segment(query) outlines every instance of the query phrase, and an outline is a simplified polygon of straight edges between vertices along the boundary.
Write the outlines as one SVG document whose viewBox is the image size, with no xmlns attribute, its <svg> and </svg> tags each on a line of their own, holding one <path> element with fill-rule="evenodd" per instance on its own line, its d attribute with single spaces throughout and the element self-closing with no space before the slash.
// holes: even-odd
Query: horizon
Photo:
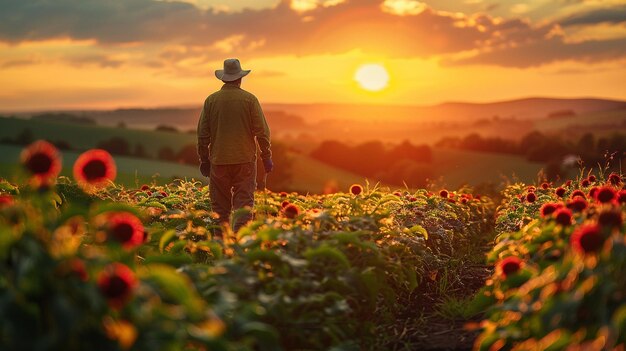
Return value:
<svg viewBox="0 0 626 351">
<path fill-rule="evenodd" d="M 229 57 L 240 57 L 243 69 L 253 70 L 243 86 L 267 104 L 333 104 L 431 106 L 449 102 L 485 103 L 539 96 L 567 98 L 590 97 L 624 101 L 626 94 L 626 0 L 591 1 L 539 0 L 511 3 L 501 0 L 488 4 L 482 0 L 460 1 L 440 0 L 267 0 L 230 2 L 218 0 L 145 0 L 98 2 L 34 0 L 36 6 L 31 2 L 13 2 L 0 4 L 0 82 L 6 87 L 0 95 L 0 110 L 7 111 L 101 110 L 129 108 L 200 105 L 206 96 L 221 86 L 212 73 Z M 95 15 L 102 20 L 95 22 L 91 20 Z"/>
<path fill-rule="evenodd" d="M 361 102 L 363 103 L 346 102 L 261 102 L 261 105 L 310 106 L 320 105 L 339 106 L 381 106 L 411 108 L 434 108 L 446 105 L 462 104 L 473 105 L 486 105 L 506 103 L 530 100 L 560 100 L 565 101 L 592 100 L 616 102 L 622 102 L 626 103 L 626 98 L 622 99 L 596 96 L 565 97 L 545 96 L 528 96 L 524 97 L 487 101 L 472 101 L 446 100 L 431 104 L 409 104 L 387 103 L 383 102 L 375 103 Z M 48 108 L 44 107 L 39 109 L 33 110 L 26 109 L 22 110 L 0 110 L 0 114 L 9 114 L 13 113 L 22 114 L 34 113 L 77 112 L 89 112 L 93 111 L 102 112 L 108 111 L 139 110 L 194 109 L 201 109 L 202 102 L 176 105 L 132 106 L 117 106 L 102 108 Z"/>
</svg>

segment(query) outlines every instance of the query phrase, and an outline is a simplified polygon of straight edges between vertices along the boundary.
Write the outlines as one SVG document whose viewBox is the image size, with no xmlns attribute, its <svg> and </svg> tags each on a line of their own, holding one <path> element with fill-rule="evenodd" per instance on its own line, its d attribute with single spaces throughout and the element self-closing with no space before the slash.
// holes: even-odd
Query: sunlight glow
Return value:
<svg viewBox="0 0 626 351">
<path fill-rule="evenodd" d="M 421 13 L 427 9 L 427 5 L 421 1 L 413 0 L 385 0 L 381 5 L 381 9 L 385 12 L 400 16 L 411 15 L 417 15 Z"/>
<path fill-rule="evenodd" d="M 389 75 L 386 69 L 382 65 L 378 64 L 364 64 L 359 67 L 355 73 L 354 78 L 363 89 L 371 91 L 379 91 L 387 87 L 389 80 Z"/>
</svg>

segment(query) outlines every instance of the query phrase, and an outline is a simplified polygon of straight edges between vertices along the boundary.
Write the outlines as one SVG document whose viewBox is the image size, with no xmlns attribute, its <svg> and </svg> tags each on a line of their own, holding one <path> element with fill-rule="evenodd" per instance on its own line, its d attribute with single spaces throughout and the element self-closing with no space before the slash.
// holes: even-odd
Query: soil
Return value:
<svg viewBox="0 0 626 351">
<path fill-rule="evenodd" d="M 437 313 L 436 307 L 439 303 L 439 297 L 426 293 L 433 288 L 426 285 L 422 291 L 416 292 L 415 297 L 420 299 L 409 304 L 406 311 L 394 324 L 380 330 L 388 336 L 386 345 L 376 345 L 373 349 L 396 351 L 419 350 L 472 350 L 474 342 L 479 333 L 477 329 L 471 327 L 479 322 L 482 316 L 475 316 L 470 319 L 451 319 L 443 317 Z M 475 266 L 465 267 L 465 274 L 460 275 L 463 280 L 453 292 L 456 298 L 472 298 L 483 285 L 485 281 L 492 273 L 491 267 L 477 265 Z M 437 283 L 435 278 L 432 284 Z"/>
</svg>

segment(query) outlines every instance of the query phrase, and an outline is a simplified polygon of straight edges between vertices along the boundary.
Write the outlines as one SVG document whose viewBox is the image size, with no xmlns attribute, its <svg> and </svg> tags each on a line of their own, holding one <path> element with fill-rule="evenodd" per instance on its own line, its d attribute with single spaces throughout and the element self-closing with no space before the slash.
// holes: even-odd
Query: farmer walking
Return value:
<svg viewBox="0 0 626 351">
<path fill-rule="evenodd" d="M 239 59 L 225 59 L 222 69 L 215 71 L 215 76 L 224 83 L 221 89 L 208 96 L 204 103 L 197 128 L 198 140 L 197 147 L 200 160 L 200 172 L 210 178 L 209 189 L 213 210 L 217 213 L 220 224 L 228 224 L 231 211 L 246 207 L 252 208 L 254 204 L 254 192 L 256 188 L 256 152 L 258 143 L 265 172 L 270 173 L 273 168 L 269 128 L 258 99 L 252 94 L 240 88 L 243 77 L 250 73 L 250 70 L 242 70 Z M 235 232 L 252 218 L 252 211 L 236 219 L 233 228 Z M 215 236 L 222 237 L 222 232 L 218 231 Z"/>
</svg>

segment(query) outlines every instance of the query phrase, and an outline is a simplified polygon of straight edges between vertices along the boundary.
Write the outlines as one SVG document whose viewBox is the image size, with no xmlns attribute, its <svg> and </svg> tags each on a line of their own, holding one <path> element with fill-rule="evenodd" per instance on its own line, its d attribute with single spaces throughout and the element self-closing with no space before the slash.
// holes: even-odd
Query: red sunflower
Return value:
<svg viewBox="0 0 626 351">
<path fill-rule="evenodd" d="M 360 194 L 363 192 L 363 188 L 361 185 L 357 184 L 352 184 L 354 185 L 351 185 L 349 190 L 351 194 L 355 195 L 355 196 Z"/>
<path fill-rule="evenodd" d="M 33 177 L 35 181 L 42 183 L 48 183 L 48 181 L 57 177 L 61 170 L 62 166 L 61 158 L 57 148 L 47 141 L 40 140 L 33 143 L 23 150 L 21 154 L 21 162 L 26 169 Z"/>
<path fill-rule="evenodd" d="M 129 249 L 142 244 L 144 237 L 144 227 L 140 219 L 128 212 L 114 212 L 107 217 L 107 236 L 108 240 L 112 240 L 121 243 L 124 248 Z"/>
<path fill-rule="evenodd" d="M 585 254 L 592 253 L 600 251 L 603 245 L 605 240 L 601 232 L 600 227 L 596 224 L 587 224 L 579 227 L 573 232 L 570 238 L 570 242 L 574 250 L 580 253 Z"/>
<path fill-rule="evenodd" d="M 598 216 L 598 223 L 603 227 L 607 227 L 611 228 L 615 227 L 620 228 L 623 222 L 621 211 L 611 210 L 606 210 L 601 212 Z"/>
<path fill-rule="evenodd" d="M 15 200 L 14 200 L 13 196 L 6 194 L 1 194 L 0 197 L 0 208 L 11 206 L 14 204 Z"/>
<path fill-rule="evenodd" d="M 621 182 L 621 178 L 622 178 L 620 174 L 613 172 L 608 177 L 609 182 L 614 185 L 619 185 Z"/>
<path fill-rule="evenodd" d="M 127 301 L 131 298 L 133 291 L 138 282 L 132 270 L 125 265 L 118 263 L 113 263 L 104 268 L 104 269 L 100 274 L 98 280 L 98 287 L 102 295 L 106 298 L 109 305 L 115 309 L 119 309 L 124 306 Z"/>
<path fill-rule="evenodd" d="M 562 187 L 558 187 L 555 191 L 555 194 L 559 197 L 563 197 L 565 195 L 566 191 L 566 189 Z"/>
<path fill-rule="evenodd" d="M 617 195 L 616 191 L 611 187 L 609 186 L 605 186 L 599 189 L 598 189 L 595 195 L 596 200 L 599 202 L 603 203 L 607 203 L 611 202 L 615 199 L 616 199 Z"/>
<path fill-rule="evenodd" d="M 559 208 L 561 209 L 557 209 L 554 213 L 554 216 L 557 223 L 563 225 L 563 226 L 567 226 L 571 225 L 572 219 L 572 212 L 570 209 L 566 208 Z"/>
<path fill-rule="evenodd" d="M 296 217 L 300 214 L 300 210 L 296 205 L 292 204 L 288 204 L 283 210 L 285 217 L 292 219 Z"/>
<path fill-rule="evenodd" d="M 540 209 L 540 213 L 543 218 L 547 217 L 554 213 L 555 211 L 561 207 L 561 204 L 551 203 L 545 203 Z"/>
<path fill-rule="evenodd" d="M 577 197 L 568 202 L 567 207 L 571 209 L 576 212 L 581 212 L 585 209 L 587 208 L 588 204 L 586 200 L 581 197 Z"/>
<path fill-rule="evenodd" d="M 509 256 L 499 261 L 496 267 L 496 272 L 501 275 L 506 279 L 508 277 L 518 272 L 521 268 L 524 262 L 519 258 L 515 256 Z"/>
<path fill-rule="evenodd" d="M 116 176 L 116 167 L 114 159 L 107 151 L 99 149 L 93 149 L 87 151 L 80 155 L 74 164 L 73 173 L 75 178 L 78 183 L 86 187 L 99 187 L 106 186 L 109 182 L 114 180 Z"/>
</svg>

